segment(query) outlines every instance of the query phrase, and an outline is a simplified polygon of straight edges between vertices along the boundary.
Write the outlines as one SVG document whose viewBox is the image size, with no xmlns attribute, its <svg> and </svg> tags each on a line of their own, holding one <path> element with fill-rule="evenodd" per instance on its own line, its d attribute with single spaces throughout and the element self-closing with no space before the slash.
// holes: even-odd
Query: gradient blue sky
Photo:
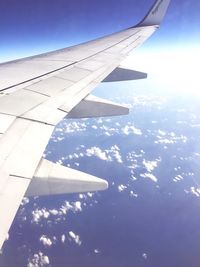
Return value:
<svg viewBox="0 0 200 267">
<path fill-rule="evenodd" d="M 8 0 L 0 0 L 0 33 L 1 37 L 0 48 L 0 61 L 3 61 L 57 49 L 81 42 L 114 32 L 133 25 L 139 21 L 145 14 L 155 0 L 83 0 Z M 179 49 L 199 46 L 200 36 L 200 15 L 199 17 L 200 4 L 200 0 L 172 0 L 170 7 L 161 28 L 144 47 L 148 49 L 163 48 L 165 49 L 174 47 Z"/>
</svg>

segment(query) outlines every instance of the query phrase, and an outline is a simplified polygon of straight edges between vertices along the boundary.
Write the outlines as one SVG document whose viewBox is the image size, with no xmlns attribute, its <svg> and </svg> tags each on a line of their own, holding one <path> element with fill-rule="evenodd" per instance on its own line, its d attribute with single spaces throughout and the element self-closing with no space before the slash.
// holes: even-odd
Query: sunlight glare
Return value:
<svg viewBox="0 0 200 267">
<path fill-rule="evenodd" d="M 152 51 L 153 52 L 139 50 L 135 53 L 130 56 L 127 60 L 123 62 L 123 66 L 128 67 L 135 70 L 143 71 L 148 73 L 148 79 L 154 82 L 156 86 L 159 86 L 162 90 L 165 89 L 183 94 L 191 94 L 200 96 L 200 84 L 199 75 L 200 65 L 200 48 L 196 47 L 194 48 L 175 49 Z"/>
</svg>

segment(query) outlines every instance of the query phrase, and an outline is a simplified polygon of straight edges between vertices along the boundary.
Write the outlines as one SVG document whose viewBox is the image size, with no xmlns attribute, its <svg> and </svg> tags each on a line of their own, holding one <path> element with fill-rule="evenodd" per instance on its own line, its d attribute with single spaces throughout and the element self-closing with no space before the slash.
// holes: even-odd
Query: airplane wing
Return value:
<svg viewBox="0 0 200 267">
<path fill-rule="evenodd" d="M 116 104 L 90 95 L 91 91 L 102 81 L 128 80 L 146 77 L 145 74 L 119 68 L 120 64 L 134 49 L 142 44 L 158 27 L 168 7 L 170 0 L 157 0 L 145 18 L 137 25 L 120 32 L 82 44 L 48 53 L 0 64 L 0 192 L 0 248 L 1 248 L 23 197 L 25 194 L 29 196 L 36 195 L 45 195 L 72 192 L 78 192 L 102 190 L 107 188 L 107 182 L 99 178 L 52 163 L 42 158 L 46 146 L 56 125 L 64 118 L 76 118 L 121 115 L 128 113 L 128 109 Z"/>
</svg>

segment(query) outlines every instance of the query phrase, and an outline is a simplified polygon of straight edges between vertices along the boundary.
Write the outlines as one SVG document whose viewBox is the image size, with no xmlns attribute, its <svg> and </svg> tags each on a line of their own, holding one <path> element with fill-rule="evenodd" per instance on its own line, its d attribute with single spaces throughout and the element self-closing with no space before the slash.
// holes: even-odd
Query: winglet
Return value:
<svg viewBox="0 0 200 267">
<path fill-rule="evenodd" d="M 164 17 L 168 7 L 171 0 L 156 0 L 154 4 L 150 10 L 144 18 L 137 26 L 145 26 L 160 25 L 160 24 Z"/>
</svg>

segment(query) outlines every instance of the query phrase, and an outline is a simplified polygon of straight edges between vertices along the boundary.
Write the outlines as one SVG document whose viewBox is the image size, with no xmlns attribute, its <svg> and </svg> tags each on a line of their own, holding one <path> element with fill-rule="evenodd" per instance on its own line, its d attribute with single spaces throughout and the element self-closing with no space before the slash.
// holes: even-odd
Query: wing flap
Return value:
<svg viewBox="0 0 200 267">
<path fill-rule="evenodd" d="M 107 100 L 91 95 L 89 95 L 76 106 L 72 109 L 66 117 L 67 118 L 74 118 L 72 119 L 79 118 L 84 118 L 101 117 L 112 116 L 127 115 L 129 111 L 129 109 L 123 106 Z M 65 106 L 62 106 L 62 109 L 65 110 Z"/>
<path fill-rule="evenodd" d="M 107 181 L 91 175 L 69 168 L 63 166 L 58 164 L 56 164 L 44 159 L 42 159 L 26 193 L 26 196 L 34 196 L 62 194 L 70 193 L 87 192 L 107 189 L 108 185 Z"/>
<path fill-rule="evenodd" d="M 103 82 L 113 82 L 122 81 L 135 80 L 147 78 L 147 74 L 142 72 L 132 70 L 119 67 L 118 67 L 103 80 Z"/>
</svg>

